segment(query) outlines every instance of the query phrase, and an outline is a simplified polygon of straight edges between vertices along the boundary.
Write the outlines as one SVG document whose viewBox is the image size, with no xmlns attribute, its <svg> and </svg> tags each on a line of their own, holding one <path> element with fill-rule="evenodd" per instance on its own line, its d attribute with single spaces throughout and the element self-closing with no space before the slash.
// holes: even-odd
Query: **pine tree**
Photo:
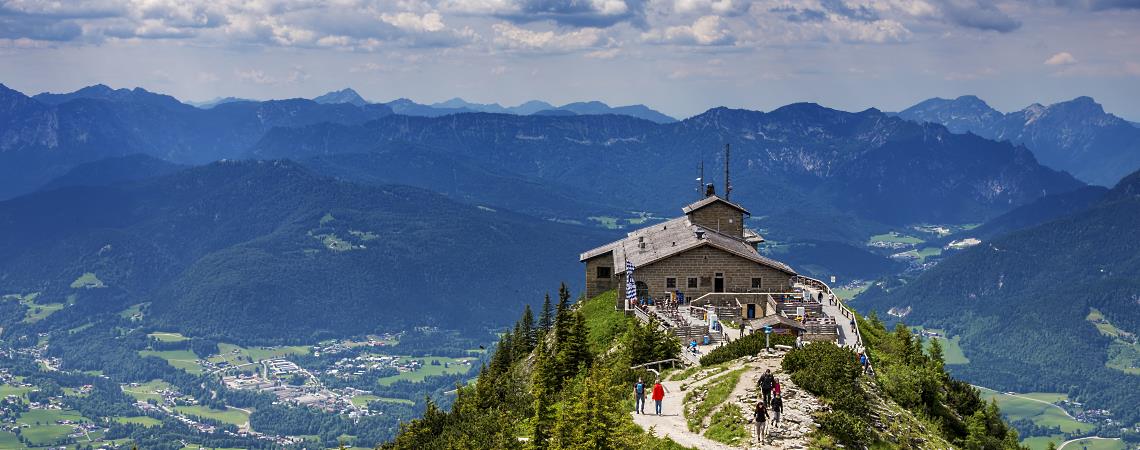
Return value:
<svg viewBox="0 0 1140 450">
<path fill-rule="evenodd" d="M 546 294 L 539 319 L 538 326 L 544 332 L 550 331 L 554 324 L 554 311 L 549 294 Z"/>
<path fill-rule="evenodd" d="M 588 346 L 588 332 L 585 318 L 580 312 L 566 313 L 566 332 L 562 335 L 557 356 L 560 378 L 564 379 L 572 377 L 584 366 L 589 367 L 592 361 Z"/>
<path fill-rule="evenodd" d="M 570 292 L 568 288 L 565 283 L 561 283 L 559 290 L 559 307 L 564 308 L 568 308 L 570 304 Z"/>
<path fill-rule="evenodd" d="M 522 315 L 521 323 L 523 338 L 522 344 L 525 349 L 525 353 L 528 354 L 534 349 L 537 339 L 537 331 L 535 327 L 534 315 L 528 303 L 524 308 L 523 317 Z"/>
<path fill-rule="evenodd" d="M 532 381 L 533 386 L 532 390 L 534 398 L 533 405 L 533 412 L 534 416 L 531 442 L 534 449 L 546 449 L 553 431 L 554 413 L 551 405 L 554 392 L 552 388 L 554 381 L 552 380 L 553 372 L 552 362 L 544 345 L 538 345 Z"/>
<path fill-rule="evenodd" d="M 979 408 L 967 421 L 967 435 L 965 447 L 968 450 L 984 450 L 987 434 L 985 413 Z"/>
<path fill-rule="evenodd" d="M 494 375 L 502 374 L 508 371 L 513 360 L 513 349 L 512 334 L 505 334 L 500 337 L 499 342 L 496 347 L 495 352 L 488 367 L 488 372 Z"/>
<path fill-rule="evenodd" d="M 527 341 L 522 325 L 522 321 L 520 320 L 515 323 L 511 336 L 512 345 L 510 358 L 511 362 L 523 359 L 529 352 L 526 341 Z"/>
</svg>

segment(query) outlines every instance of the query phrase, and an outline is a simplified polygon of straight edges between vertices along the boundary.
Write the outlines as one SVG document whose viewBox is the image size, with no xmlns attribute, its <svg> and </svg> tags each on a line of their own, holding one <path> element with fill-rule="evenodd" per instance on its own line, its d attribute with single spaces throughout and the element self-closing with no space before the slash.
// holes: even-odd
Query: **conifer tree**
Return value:
<svg viewBox="0 0 1140 450">
<path fill-rule="evenodd" d="M 525 353 L 528 354 L 534 349 L 537 339 L 537 331 L 535 327 L 535 321 L 534 316 L 529 304 L 525 305 L 523 315 L 521 321 L 521 325 L 523 337 L 523 346 L 525 349 Z"/>
<path fill-rule="evenodd" d="M 546 449 L 553 431 L 554 413 L 551 406 L 554 392 L 552 388 L 554 383 L 552 362 L 545 345 L 538 345 L 532 379 L 533 386 L 532 390 L 534 398 L 533 405 L 532 447 L 536 449 Z"/>
<path fill-rule="evenodd" d="M 539 328 L 544 332 L 550 331 L 554 324 L 554 311 L 548 292 L 545 296 L 538 324 Z"/>
<path fill-rule="evenodd" d="M 491 374 L 496 375 L 505 373 L 509 370 L 510 366 L 513 361 L 512 338 L 512 334 L 507 333 L 501 336 L 498 344 L 492 357 L 488 370 Z"/>
<path fill-rule="evenodd" d="M 944 354 L 942 346 L 939 339 L 932 337 L 929 350 L 929 356 L 933 369 L 940 374 L 944 372 Z"/>
<path fill-rule="evenodd" d="M 588 331 L 586 327 L 586 319 L 580 312 L 566 313 L 566 330 L 559 344 L 559 352 L 557 356 L 560 378 L 564 379 L 572 377 L 584 366 L 588 367 L 592 363 L 588 345 Z"/>
</svg>

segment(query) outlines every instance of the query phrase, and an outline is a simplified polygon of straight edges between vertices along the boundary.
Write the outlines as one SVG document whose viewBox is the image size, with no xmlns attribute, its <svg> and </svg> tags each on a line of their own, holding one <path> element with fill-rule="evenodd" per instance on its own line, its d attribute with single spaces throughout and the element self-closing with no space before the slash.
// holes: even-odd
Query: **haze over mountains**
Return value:
<svg viewBox="0 0 1140 450">
<path fill-rule="evenodd" d="M 149 302 L 153 321 L 191 335 L 261 342 L 394 331 L 422 325 L 475 330 L 494 325 L 497 313 L 525 299 L 540 299 L 543 291 L 577 268 L 576 260 L 562 257 L 612 236 L 602 230 L 564 225 L 526 216 L 453 202 L 438 194 L 404 186 L 367 187 L 318 176 L 295 163 L 284 161 L 217 162 L 146 180 L 99 186 L 64 187 L 0 203 L 0 270 L 4 292 L 41 292 L 44 299 L 62 299 L 71 295 L 87 314 L 119 311 L 133 304 Z M 77 289 L 71 282 L 86 272 L 100 280 L 96 289 Z M 19 323 L 9 316 L 3 325 L 6 329 Z M 491 276 L 525 273 L 525 278 Z M 478 261 L 479 270 L 468 270 L 471 261 Z"/>
<path fill-rule="evenodd" d="M 1125 175 L 1140 167 L 1140 129 L 1136 125 L 1104 111 L 1100 104 L 1088 97 L 1079 97 L 1069 101 L 1047 105 L 1033 104 L 1022 110 L 1004 114 L 992 108 L 979 98 L 967 95 L 952 99 L 932 98 L 899 112 L 899 117 L 915 121 L 939 123 L 956 133 L 970 132 L 993 140 L 1006 140 L 1030 148 L 1041 163 L 1056 169 L 1068 171 L 1081 180 L 1098 185 L 1112 186 Z"/>
<path fill-rule="evenodd" d="M 931 99 L 895 115 L 871 109 L 851 113 L 804 102 L 765 112 L 718 107 L 676 122 L 642 106 L 616 108 L 590 102 L 557 106 L 535 101 L 512 107 L 453 100 L 428 105 L 402 99 L 379 105 L 347 89 L 308 99 L 257 101 L 229 98 L 198 107 L 143 89 L 114 89 L 100 84 L 65 94 L 26 95 L 0 85 L 0 255 L 0 293 L 39 293 L 45 303 L 65 305 L 42 321 L 27 322 L 22 304 L 9 301 L 0 323 L 4 336 L 75 329 L 94 317 L 116 321 L 127 307 L 143 304 L 149 327 L 244 344 L 298 342 L 425 326 L 484 331 L 497 327 L 502 312 L 533 301 L 561 280 L 580 283 L 577 252 L 618 236 L 619 229 L 675 215 L 708 182 L 723 194 L 724 145 L 731 145 L 732 199 L 751 210 L 749 224 L 769 239 L 764 249 L 808 276 L 881 281 L 854 305 L 882 312 L 910 309 L 905 321 L 944 329 L 957 336 L 973 364 L 952 368 L 971 381 L 1003 389 L 1059 391 L 1122 411 L 1137 377 L 1118 370 L 1127 341 L 1100 335 L 1086 317 L 1094 308 L 1123 333 L 1140 334 L 1135 313 L 1138 174 L 1108 188 L 1086 185 L 1137 170 L 1138 130 L 1086 98 L 1002 115 L 977 98 Z M 930 226 L 951 226 L 957 233 L 928 238 L 934 264 L 900 260 L 897 249 L 871 247 L 872 236 Z M 947 246 L 950 240 L 980 238 L 983 244 L 960 252 Z M 1041 343 L 1034 351 L 1018 350 L 1030 341 Z M 1067 358 L 1063 367 L 1049 366 L 1060 354 Z"/>
<path fill-rule="evenodd" d="M 497 103 L 482 104 L 469 102 L 457 97 L 446 101 L 429 104 L 421 104 L 405 98 L 398 99 L 384 104 L 390 107 L 396 114 L 432 117 L 455 114 L 479 112 L 520 115 L 597 115 L 610 114 L 623 115 L 645 119 L 658 123 L 670 123 L 678 120 L 643 105 L 634 105 L 613 107 L 599 101 L 576 102 L 558 106 L 540 100 L 531 100 L 516 106 L 505 107 Z M 362 106 L 370 104 L 350 87 L 340 90 L 327 93 L 312 99 L 317 102 L 326 104 L 347 103 Z"/>
</svg>

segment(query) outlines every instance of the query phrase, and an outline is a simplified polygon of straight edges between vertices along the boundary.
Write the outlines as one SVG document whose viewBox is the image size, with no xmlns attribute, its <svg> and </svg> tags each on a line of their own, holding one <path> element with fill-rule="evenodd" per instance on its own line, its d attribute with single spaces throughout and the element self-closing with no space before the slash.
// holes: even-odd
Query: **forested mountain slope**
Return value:
<svg viewBox="0 0 1140 450">
<path fill-rule="evenodd" d="M 953 369 L 969 381 L 1002 390 L 1061 392 L 1087 403 L 1108 407 L 1127 424 L 1140 420 L 1140 375 L 1128 374 L 1110 360 L 1110 351 L 1120 345 L 1118 337 L 1102 334 L 1088 317 L 1094 309 L 1124 337 L 1140 333 L 1140 227 L 1140 200 L 1137 173 L 1127 177 L 1090 208 L 1052 221 L 1003 236 L 957 254 L 905 285 L 871 289 L 858 298 L 861 306 L 885 314 L 891 308 L 909 309 L 906 322 L 947 330 L 951 335 L 958 335 L 970 363 Z"/>
<path fill-rule="evenodd" d="M 42 301 L 82 303 L 98 297 L 97 311 L 117 311 L 135 303 L 148 302 L 155 323 L 202 337 L 224 336 L 244 342 L 312 341 L 313 336 L 358 334 L 426 325 L 475 330 L 501 322 L 497 315 L 508 305 L 540 297 L 539 287 L 580 270 L 571 256 L 581 249 L 613 238 L 600 231 L 536 219 L 510 212 L 459 204 L 431 192 L 403 186 L 367 187 L 320 177 L 294 163 L 284 161 L 219 162 L 150 180 L 101 187 L 61 188 L 0 203 L 0 291 L 7 293 L 41 292 Z M 28 331 L 50 327 L 55 316 L 66 317 L 66 309 L 44 321 L 17 325 Z M 5 331 L 15 333 L 19 316 L 6 323 Z"/>
</svg>

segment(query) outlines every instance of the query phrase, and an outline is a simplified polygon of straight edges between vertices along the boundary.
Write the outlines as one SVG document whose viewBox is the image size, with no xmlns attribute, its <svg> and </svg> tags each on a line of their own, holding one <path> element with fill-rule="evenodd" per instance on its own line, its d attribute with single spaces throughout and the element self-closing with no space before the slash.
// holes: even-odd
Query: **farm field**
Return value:
<svg viewBox="0 0 1140 450">
<path fill-rule="evenodd" d="M 211 356 L 208 360 L 215 363 L 224 361 L 234 364 L 238 364 L 248 362 L 257 362 L 262 360 L 276 358 L 293 354 L 308 354 L 311 348 L 307 346 L 265 347 L 254 347 L 248 348 L 236 345 L 224 343 L 219 343 L 219 355 Z"/>
<path fill-rule="evenodd" d="M 399 381 L 422 382 L 426 377 L 431 376 L 447 374 L 461 374 L 466 373 L 470 370 L 471 366 L 457 363 L 462 359 L 457 358 L 441 357 L 401 357 L 400 364 L 412 360 L 421 360 L 425 362 L 420 369 L 413 372 L 406 372 L 396 375 L 379 379 L 378 384 L 385 386 L 390 385 Z M 432 365 L 432 361 L 438 361 L 440 365 Z M 450 367 L 445 367 L 444 363 L 450 364 Z"/>
<path fill-rule="evenodd" d="M 139 416 L 137 417 L 115 417 L 114 421 L 121 423 L 129 423 L 138 424 L 147 427 L 151 427 L 161 425 L 162 422 L 159 420 L 151 417 L 145 416 Z"/>
<path fill-rule="evenodd" d="M 190 416 L 198 416 L 240 426 L 248 422 L 248 418 L 249 414 L 241 410 L 233 408 L 229 408 L 226 410 L 216 410 L 203 406 L 179 406 L 174 408 L 179 413 Z"/>
<path fill-rule="evenodd" d="M 192 374 L 199 374 L 203 373 L 203 369 L 197 362 L 198 356 L 189 350 L 168 350 L 164 351 L 140 350 L 139 355 L 144 357 L 149 356 L 155 356 L 164 359 L 171 365 Z"/>
<path fill-rule="evenodd" d="M 48 445 L 54 443 L 70 434 L 75 429 L 68 425 L 60 425 L 55 422 L 65 420 L 91 422 L 75 411 L 65 410 L 45 410 L 35 409 L 24 413 L 17 419 L 17 423 L 28 424 L 29 428 L 24 428 L 21 433 L 28 443 L 34 446 Z"/>
<path fill-rule="evenodd" d="M 179 342 L 184 341 L 189 339 L 181 334 L 172 332 L 154 332 L 148 334 L 148 337 L 152 337 L 162 342 Z"/>
<path fill-rule="evenodd" d="M 868 241 L 868 243 L 879 242 L 896 243 L 900 243 L 914 245 L 926 242 L 919 238 L 892 231 L 892 232 L 871 236 Z"/>
<path fill-rule="evenodd" d="M 168 389 L 171 387 L 167 382 L 160 380 L 153 380 L 146 383 L 139 384 L 138 386 L 122 385 L 122 391 L 138 400 L 144 401 L 149 400 L 161 401 L 161 395 L 157 393 L 159 390 Z"/>
<path fill-rule="evenodd" d="M 0 384 L 0 398 L 4 398 L 10 395 L 14 395 L 22 397 L 26 400 L 26 394 L 36 389 L 33 387 L 22 386 L 20 387 L 14 386 L 7 384 Z"/>
<path fill-rule="evenodd" d="M 1069 443 L 1058 449 L 1075 450 L 1125 450 L 1124 442 L 1119 439 L 1100 439 L 1084 438 Z"/>
<path fill-rule="evenodd" d="M 939 339 L 942 346 L 945 363 L 949 365 L 969 364 L 969 359 L 965 356 L 960 344 L 960 336 L 954 336 L 950 338 L 946 338 L 947 333 L 943 330 L 939 329 L 925 329 L 924 327 L 916 326 L 911 329 L 920 331 L 924 330 L 937 333 L 945 337 Z M 923 338 L 924 348 L 929 349 L 930 343 L 929 339 Z"/>
<path fill-rule="evenodd" d="M 1029 419 L 1039 426 L 1048 427 L 1058 426 L 1063 432 L 1091 431 L 1095 426 L 1080 422 L 1072 418 L 1060 407 L 1046 402 L 1055 401 L 1066 398 L 1063 394 L 1043 393 L 1019 394 L 1015 396 L 997 392 L 986 388 L 979 388 L 984 400 L 996 399 L 1003 414 L 1011 420 Z"/>
</svg>

